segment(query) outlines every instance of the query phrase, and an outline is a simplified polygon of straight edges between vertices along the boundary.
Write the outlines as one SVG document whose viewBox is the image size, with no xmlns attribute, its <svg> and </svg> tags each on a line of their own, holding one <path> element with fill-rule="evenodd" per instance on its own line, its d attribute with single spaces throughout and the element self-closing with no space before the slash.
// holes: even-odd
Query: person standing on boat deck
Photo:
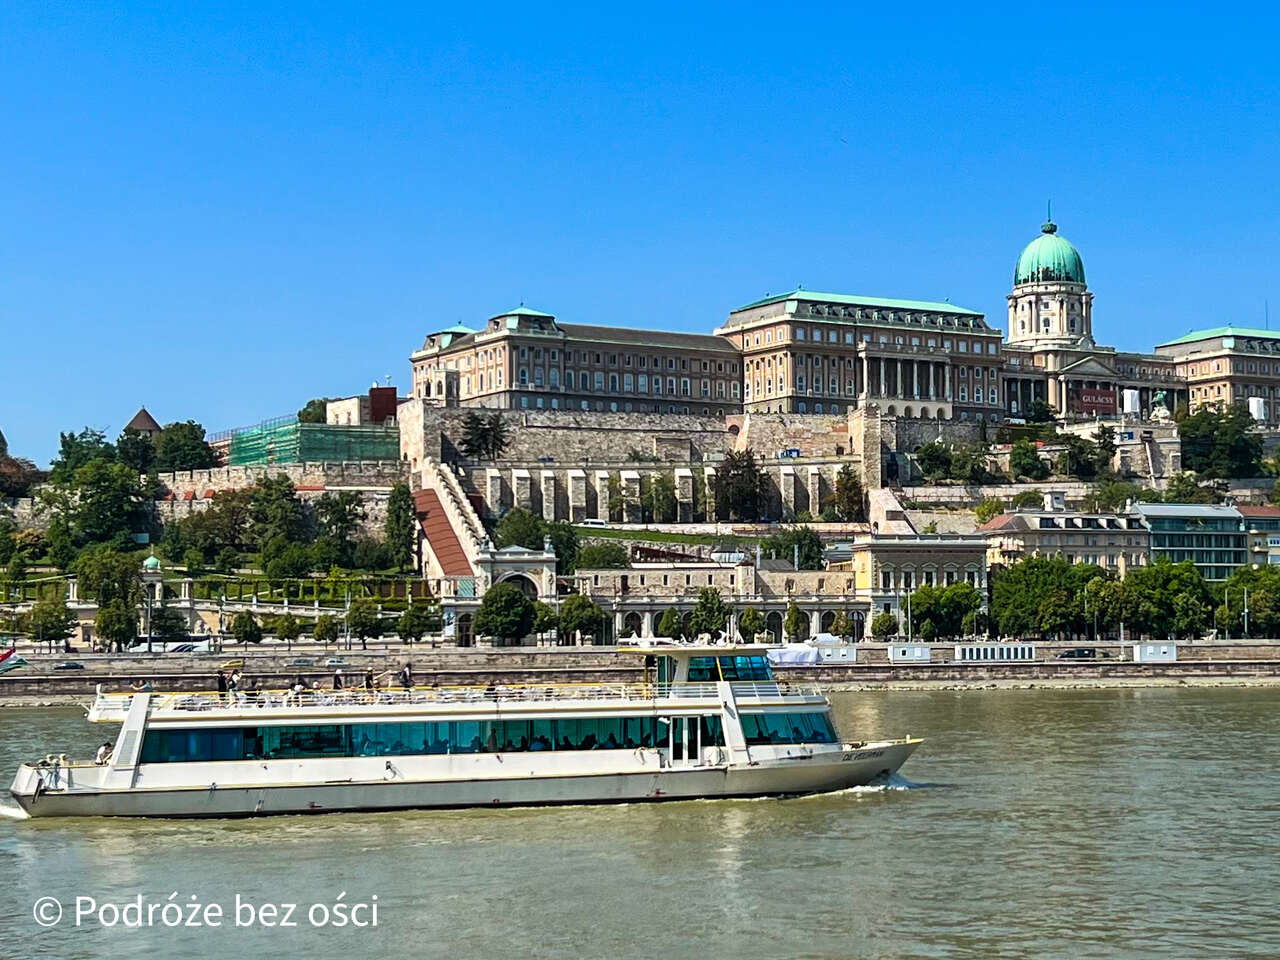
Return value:
<svg viewBox="0 0 1280 960">
<path fill-rule="evenodd" d="M 414 686 L 411 666 L 409 662 L 405 662 L 400 673 L 400 681 L 406 692 Z"/>
<path fill-rule="evenodd" d="M 225 673 L 219 669 L 216 680 L 218 693 L 220 701 L 226 701 L 228 690 L 228 682 Z"/>
<path fill-rule="evenodd" d="M 367 669 L 364 678 L 364 689 L 368 691 L 372 691 L 375 689 L 374 676 L 372 669 Z"/>
<path fill-rule="evenodd" d="M 113 751 L 113 742 L 107 741 L 100 746 L 96 754 L 94 762 L 97 765 L 105 765 L 109 760 Z"/>
<path fill-rule="evenodd" d="M 343 689 L 343 678 L 341 668 L 336 668 L 333 678 L 332 690 L 339 691 Z"/>
<path fill-rule="evenodd" d="M 238 669 L 234 669 L 228 681 L 228 691 L 232 700 L 238 703 L 241 699 L 240 688 L 242 678 Z"/>
</svg>

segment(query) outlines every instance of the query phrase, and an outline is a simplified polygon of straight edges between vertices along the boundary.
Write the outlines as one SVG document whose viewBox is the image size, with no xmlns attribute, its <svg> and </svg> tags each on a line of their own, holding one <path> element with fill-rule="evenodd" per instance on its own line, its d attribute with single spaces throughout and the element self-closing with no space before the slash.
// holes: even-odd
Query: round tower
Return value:
<svg viewBox="0 0 1280 960">
<path fill-rule="evenodd" d="M 1015 269 L 1013 291 L 1008 295 L 1009 315 L 1009 342 L 1031 344 L 1042 342 L 1082 342 L 1092 344 L 1091 294 L 1087 289 L 1082 259 L 1074 246 L 1057 233 L 1057 225 L 1048 219 L 1042 226 L 1040 235 L 1026 246 L 1019 257 Z"/>
</svg>

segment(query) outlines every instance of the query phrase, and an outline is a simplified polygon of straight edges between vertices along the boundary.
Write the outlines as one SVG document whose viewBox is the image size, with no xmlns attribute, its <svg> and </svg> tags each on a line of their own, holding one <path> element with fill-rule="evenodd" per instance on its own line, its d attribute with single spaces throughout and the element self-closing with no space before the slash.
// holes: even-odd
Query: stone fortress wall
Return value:
<svg viewBox="0 0 1280 960">
<path fill-rule="evenodd" d="M 288 477 L 300 491 L 308 488 L 389 489 L 396 481 L 409 479 L 403 463 L 393 461 L 372 461 L 368 462 L 316 462 L 262 466 L 226 466 L 203 470 L 183 471 L 158 474 L 158 481 L 177 500 L 206 499 L 209 491 L 236 490 L 254 486 L 262 476 L 275 477 L 281 475 Z"/>
</svg>

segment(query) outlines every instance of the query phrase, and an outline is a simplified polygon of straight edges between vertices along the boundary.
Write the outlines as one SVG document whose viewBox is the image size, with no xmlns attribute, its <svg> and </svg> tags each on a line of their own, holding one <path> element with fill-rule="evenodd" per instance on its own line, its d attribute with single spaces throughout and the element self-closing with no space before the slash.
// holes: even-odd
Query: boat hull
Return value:
<svg viewBox="0 0 1280 960">
<path fill-rule="evenodd" d="M 397 779 L 372 781 L 116 788 L 83 787 L 36 791 L 30 766 L 20 770 L 10 794 L 30 817 L 106 816 L 111 817 L 236 817 L 285 814 L 420 809 L 617 803 L 814 794 L 869 784 L 894 774 L 920 743 L 917 739 L 880 743 L 798 757 L 711 766 L 669 766 L 647 770 L 491 777 L 460 780 Z"/>
</svg>

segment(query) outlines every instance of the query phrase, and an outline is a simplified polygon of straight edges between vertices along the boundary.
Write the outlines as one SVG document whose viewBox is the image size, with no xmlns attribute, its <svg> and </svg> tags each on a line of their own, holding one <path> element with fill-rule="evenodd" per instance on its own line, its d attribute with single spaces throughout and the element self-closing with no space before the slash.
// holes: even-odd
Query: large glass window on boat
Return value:
<svg viewBox="0 0 1280 960">
<path fill-rule="evenodd" d="M 747 745 L 809 743 L 831 743 L 836 741 L 835 733 L 826 714 L 816 713 L 742 713 L 741 719 Z"/>
<path fill-rule="evenodd" d="M 729 682 L 748 681 L 770 681 L 772 677 L 767 660 L 764 656 L 750 655 L 744 656 L 695 657 L 689 660 L 688 678 L 690 682 L 715 682 L 722 679 Z"/>
<path fill-rule="evenodd" d="M 631 749 L 667 746 L 671 737 L 668 719 L 649 716 L 532 720 L 504 720 L 342 724 L 188 729 L 150 729 L 144 737 L 141 763 L 190 762 L 247 759 L 290 759 L 562 750 Z M 700 746 L 724 746 L 725 740 L 719 715 L 699 717 Z"/>
</svg>

